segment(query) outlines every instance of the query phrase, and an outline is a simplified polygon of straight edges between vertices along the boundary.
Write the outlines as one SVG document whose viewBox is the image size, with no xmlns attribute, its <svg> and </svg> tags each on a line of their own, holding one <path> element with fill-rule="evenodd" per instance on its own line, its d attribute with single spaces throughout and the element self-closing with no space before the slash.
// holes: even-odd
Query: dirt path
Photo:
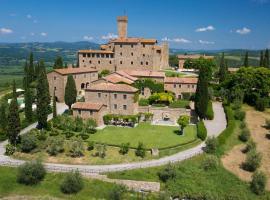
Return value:
<svg viewBox="0 0 270 200">
<path fill-rule="evenodd" d="M 263 157 L 262 158 L 262 162 L 261 167 L 258 169 L 262 171 L 267 175 L 268 180 L 267 183 L 267 190 L 270 190 L 270 139 L 266 139 L 267 130 L 263 126 L 265 123 L 265 119 L 270 119 L 270 112 L 259 112 L 250 107 L 245 107 L 246 115 L 246 122 L 249 129 L 251 133 L 252 138 L 257 145 L 257 151 L 261 153 Z M 246 155 L 242 151 L 245 146 L 246 145 L 242 144 L 236 146 L 222 158 L 222 162 L 225 168 L 230 171 L 236 175 L 241 179 L 245 181 L 250 181 L 251 179 L 252 173 L 246 171 L 240 168 L 241 164 L 245 161 Z"/>
</svg>

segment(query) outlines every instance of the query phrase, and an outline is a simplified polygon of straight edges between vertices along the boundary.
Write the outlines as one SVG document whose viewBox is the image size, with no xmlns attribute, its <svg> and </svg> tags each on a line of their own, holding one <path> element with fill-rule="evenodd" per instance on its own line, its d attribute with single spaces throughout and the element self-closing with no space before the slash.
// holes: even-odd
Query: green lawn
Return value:
<svg viewBox="0 0 270 200">
<path fill-rule="evenodd" d="M 122 145 L 120 144 L 129 142 L 131 147 L 137 147 L 139 142 L 143 142 L 146 148 L 162 148 L 179 145 L 187 143 L 196 139 L 197 138 L 196 133 L 196 126 L 191 125 L 186 127 L 184 131 L 184 135 L 178 135 L 179 127 L 169 126 L 155 126 L 148 123 L 140 123 L 137 127 L 133 128 L 126 128 L 111 126 L 105 128 L 90 136 L 90 140 L 102 143 L 117 145 Z"/>
<path fill-rule="evenodd" d="M 29 199 L 33 197 L 39 197 L 36 199 L 51 199 L 55 198 L 75 200 L 80 199 L 80 200 L 99 199 L 110 199 L 109 196 L 110 191 L 116 186 L 111 183 L 102 182 L 102 181 L 88 179 L 84 179 L 84 186 L 83 190 L 78 193 L 79 194 L 67 195 L 63 194 L 60 190 L 60 185 L 64 177 L 64 174 L 58 173 L 48 173 L 45 178 L 41 183 L 34 186 L 27 186 L 20 184 L 16 182 L 16 168 L 0 167 L 0 198 L 10 196 L 28 196 L 22 199 Z M 136 194 L 130 192 L 125 194 L 125 199 L 136 199 Z"/>
</svg>

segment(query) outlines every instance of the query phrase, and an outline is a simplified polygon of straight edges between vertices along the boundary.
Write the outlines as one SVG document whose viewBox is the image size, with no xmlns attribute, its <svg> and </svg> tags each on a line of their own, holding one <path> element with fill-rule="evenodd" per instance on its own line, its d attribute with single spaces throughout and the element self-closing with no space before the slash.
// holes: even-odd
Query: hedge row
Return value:
<svg viewBox="0 0 270 200">
<path fill-rule="evenodd" d="M 106 114 L 108 115 L 104 115 L 103 118 L 105 124 L 110 124 L 108 123 L 112 120 L 117 120 L 115 121 L 121 120 L 126 121 L 130 121 L 134 123 L 137 123 L 139 119 L 139 115 L 122 115 L 110 114 Z"/>
</svg>

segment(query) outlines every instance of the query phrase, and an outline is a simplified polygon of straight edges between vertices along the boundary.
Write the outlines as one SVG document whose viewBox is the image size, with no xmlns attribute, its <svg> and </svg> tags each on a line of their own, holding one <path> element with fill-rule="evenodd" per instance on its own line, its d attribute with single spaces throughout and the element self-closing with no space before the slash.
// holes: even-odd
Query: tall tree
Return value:
<svg viewBox="0 0 270 200">
<path fill-rule="evenodd" d="M 29 56 L 29 68 L 28 66 L 30 83 L 34 81 L 35 79 L 35 75 L 34 62 L 33 53 L 31 52 Z"/>
<path fill-rule="evenodd" d="M 7 127 L 7 133 L 9 140 L 10 143 L 14 145 L 17 143 L 20 130 L 20 123 L 19 110 L 17 100 L 16 88 L 15 81 L 13 83 L 13 96 L 11 102 L 9 106 L 8 120 Z"/>
<path fill-rule="evenodd" d="M 46 128 L 47 126 L 47 118 L 49 113 L 50 105 L 50 101 L 49 86 L 46 73 L 45 65 L 43 60 L 42 59 L 39 63 L 39 74 L 37 82 L 37 108 L 36 113 L 37 111 L 38 127 L 39 129 Z"/>
<path fill-rule="evenodd" d="M 53 99 L 53 118 L 56 118 L 57 116 L 57 110 L 56 101 L 55 92 L 54 90 Z"/>
<path fill-rule="evenodd" d="M 248 51 L 246 51 L 244 59 L 244 65 L 243 63 L 244 67 L 248 67 L 249 65 L 248 59 L 249 55 L 248 57 Z"/>
<path fill-rule="evenodd" d="M 61 56 L 57 56 L 55 60 L 53 68 L 56 69 L 63 68 L 64 67 L 62 57 Z"/>
<path fill-rule="evenodd" d="M 29 70 L 29 67 L 27 62 L 26 60 L 24 67 L 24 71 L 23 86 L 25 90 L 27 86 L 28 88 L 30 84 Z"/>
<path fill-rule="evenodd" d="M 25 90 L 25 117 L 28 122 L 32 122 L 33 120 L 33 112 L 32 107 L 33 101 L 32 92 L 30 88 L 31 87 L 26 87 Z"/>
<path fill-rule="evenodd" d="M 6 108 L 7 109 L 5 104 L 4 102 L 0 104 L 0 129 L 3 129 L 1 130 L 6 131 L 7 125 L 7 114 L 6 110 L 7 112 Z"/>
<path fill-rule="evenodd" d="M 223 51 L 220 62 L 219 75 L 219 82 L 223 82 L 225 79 L 227 75 L 227 64 L 225 60 L 224 53 Z"/>
<path fill-rule="evenodd" d="M 204 119 L 206 116 L 207 107 L 209 99 L 208 89 L 209 75 L 209 69 L 206 67 L 200 67 L 199 77 L 198 80 L 197 87 L 195 95 L 195 109 L 198 115 L 201 119 Z"/>
<path fill-rule="evenodd" d="M 260 59 L 259 66 L 262 67 L 263 67 L 264 63 L 264 53 L 262 50 L 260 53 Z"/>
<path fill-rule="evenodd" d="M 76 86 L 75 82 L 72 75 L 69 75 L 67 81 L 65 89 L 65 97 L 64 97 L 66 105 L 70 106 L 69 107 L 69 109 L 71 109 L 71 105 L 76 102 L 77 93 Z"/>
<path fill-rule="evenodd" d="M 269 68 L 270 67 L 269 62 L 269 51 L 270 50 L 266 49 L 264 59 L 264 67 Z"/>
</svg>

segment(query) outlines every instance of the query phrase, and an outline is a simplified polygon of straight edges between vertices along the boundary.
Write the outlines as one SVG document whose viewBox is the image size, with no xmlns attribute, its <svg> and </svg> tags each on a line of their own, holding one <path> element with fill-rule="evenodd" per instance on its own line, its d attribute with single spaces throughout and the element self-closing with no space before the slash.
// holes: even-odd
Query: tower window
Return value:
<svg viewBox="0 0 270 200">
<path fill-rule="evenodd" d="M 98 64 L 100 64 L 100 61 L 98 61 Z"/>
<path fill-rule="evenodd" d="M 133 65 L 133 61 L 131 61 L 131 65 Z"/>
<path fill-rule="evenodd" d="M 131 56 L 133 56 L 133 52 L 131 52 Z"/>
<path fill-rule="evenodd" d="M 143 62 L 141 62 L 141 65 L 143 65 Z"/>
<path fill-rule="evenodd" d="M 122 64 L 122 61 L 120 61 L 120 64 Z"/>
</svg>

